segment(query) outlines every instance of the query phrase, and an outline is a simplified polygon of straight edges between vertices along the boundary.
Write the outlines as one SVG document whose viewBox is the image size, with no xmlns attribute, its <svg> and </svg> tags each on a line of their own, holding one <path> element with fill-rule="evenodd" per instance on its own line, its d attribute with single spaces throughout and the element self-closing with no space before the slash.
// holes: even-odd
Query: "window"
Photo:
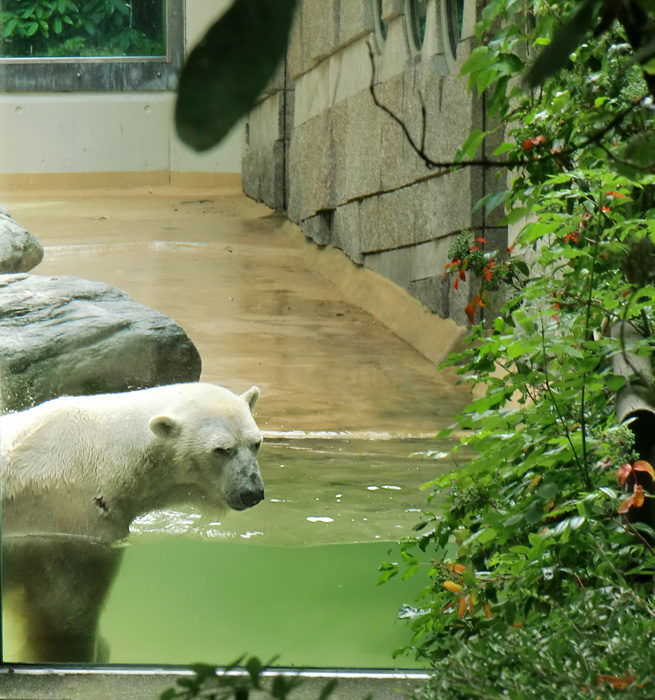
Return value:
<svg viewBox="0 0 655 700">
<path fill-rule="evenodd" d="M 26 91 L 168 90 L 173 88 L 183 57 L 184 44 L 183 24 L 184 0 L 77 0 L 37 0 L 27 3 L 22 0 L 4 0 L 0 14 L 0 85 L 5 92 Z"/>
<path fill-rule="evenodd" d="M 376 0 L 376 21 L 379 32 L 383 40 L 387 40 L 389 25 L 389 20 L 383 19 L 383 0 Z"/>
<path fill-rule="evenodd" d="M 389 20 L 383 19 L 383 0 L 372 0 L 374 19 L 374 34 L 375 46 L 378 53 L 382 53 L 388 35 L 389 27 Z"/>
<path fill-rule="evenodd" d="M 427 0 L 408 0 L 407 5 L 407 14 L 410 32 L 411 42 L 417 51 L 421 50 L 425 38 L 427 18 Z"/>
<path fill-rule="evenodd" d="M 464 0 L 446 0 L 447 26 L 449 44 L 453 55 L 456 56 L 457 51 L 457 47 L 461 39 L 463 23 Z"/>
</svg>

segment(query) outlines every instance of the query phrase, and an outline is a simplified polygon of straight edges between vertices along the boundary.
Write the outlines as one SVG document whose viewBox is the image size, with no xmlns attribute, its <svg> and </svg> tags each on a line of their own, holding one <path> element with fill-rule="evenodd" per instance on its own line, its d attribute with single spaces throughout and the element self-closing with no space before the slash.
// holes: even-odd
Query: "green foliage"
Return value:
<svg viewBox="0 0 655 700">
<path fill-rule="evenodd" d="M 643 644 L 655 631 L 652 606 L 635 599 L 632 591 L 592 589 L 566 610 L 554 609 L 546 624 L 507 630 L 499 626 L 453 650 L 452 654 L 435 665 L 433 678 L 417 693 L 417 700 L 471 700 L 475 699 L 538 700 L 545 698 L 562 698 L 578 700 L 621 698 L 652 698 L 655 691 L 652 672 L 655 656 L 653 644 Z M 628 669 L 618 675 L 615 669 Z"/>
<path fill-rule="evenodd" d="M 297 0 L 282 0 L 272 3 L 268 0 L 235 0 L 232 6 L 210 29 L 188 57 L 180 78 L 175 117 L 176 129 L 181 140 L 198 151 L 204 151 L 218 144 L 245 114 L 255 106 L 257 100 L 270 81 L 284 56 Z"/>
<path fill-rule="evenodd" d="M 22 57 L 156 55 L 165 55 L 164 18 L 161 0 L 142 0 L 138 8 L 132 8 L 133 3 L 117 0 L 5 0 L 0 13 L 0 31 L 2 38 L 2 55 L 7 56 Z"/>
<path fill-rule="evenodd" d="M 282 674 L 272 676 L 265 673 L 268 669 L 258 658 L 253 656 L 246 659 L 242 657 L 224 669 L 218 669 L 212 665 L 196 664 L 190 667 L 195 675 L 191 677 L 181 677 L 176 682 L 176 686 L 165 691 L 160 696 L 160 700 L 246 700 L 253 695 L 259 698 L 270 698 L 276 700 L 287 700 L 304 682 L 299 676 L 286 676 Z M 328 700 L 336 688 L 337 681 L 333 679 L 326 683 L 319 693 L 317 700 Z"/>
<path fill-rule="evenodd" d="M 447 361 L 476 391 L 469 407 L 441 437 L 464 435 L 452 452 L 461 465 L 452 473 L 425 486 L 432 492 L 415 535 L 402 542 L 402 563 L 384 563 L 381 580 L 397 574 L 426 576 L 426 584 L 419 601 L 401 611 L 415 635 L 408 650 L 432 665 L 437 673 L 428 697 L 451 698 L 488 697 L 587 697 L 590 689 L 601 698 L 630 687 L 631 697 L 653 697 L 650 646 L 655 610 L 650 602 L 654 570 L 653 529 L 634 518 L 643 494 L 626 499 L 620 492 L 633 484 L 617 478 L 617 470 L 637 457 L 631 432 L 617 425 L 613 400 L 626 379 L 613 373 L 612 356 L 625 350 L 609 332 L 615 324 L 626 323 L 643 338 L 635 352 L 649 353 L 652 345 L 655 218 L 655 183 L 652 150 L 644 154 L 637 144 L 650 143 L 655 118 L 649 88 L 628 39 L 629 29 L 613 21 L 590 37 L 590 9 L 606 3 L 493 0 L 486 4 L 476 31 L 481 42 L 464 65 L 471 90 L 486 91 L 489 112 L 504 130 L 504 141 L 494 154 L 521 168 L 511 172 L 509 188 L 480 202 L 488 208 L 506 206 L 506 223 L 524 223 L 509 258 L 461 235 L 451 250 L 446 274 L 462 280 L 469 270 L 478 276 L 480 306 L 493 291 L 503 289 L 505 304 L 494 321 L 472 327 L 467 347 Z M 555 45 L 565 58 L 555 65 L 548 57 L 532 80 L 543 84 L 538 92 L 523 93 L 519 83 L 541 45 Z M 471 158 L 484 136 L 474 132 L 460 151 Z M 436 496 L 447 505 L 430 508 Z"/>
</svg>

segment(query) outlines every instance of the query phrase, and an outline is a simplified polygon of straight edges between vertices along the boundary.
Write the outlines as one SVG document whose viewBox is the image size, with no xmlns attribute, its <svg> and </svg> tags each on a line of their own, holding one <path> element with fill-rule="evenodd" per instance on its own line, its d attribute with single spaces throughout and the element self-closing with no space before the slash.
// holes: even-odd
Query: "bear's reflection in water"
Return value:
<svg viewBox="0 0 655 700">
<path fill-rule="evenodd" d="M 36 663 L 43 662 L 108 662 L 108 651 L 98 635 L 98 625 L 101 609 L 120 564 L 124 549 L 121 544 L 104 544 L 85 537 L 65 535 L 25 535 L 2 537 L 2 572 L 4 660 Z"/>
</svg>

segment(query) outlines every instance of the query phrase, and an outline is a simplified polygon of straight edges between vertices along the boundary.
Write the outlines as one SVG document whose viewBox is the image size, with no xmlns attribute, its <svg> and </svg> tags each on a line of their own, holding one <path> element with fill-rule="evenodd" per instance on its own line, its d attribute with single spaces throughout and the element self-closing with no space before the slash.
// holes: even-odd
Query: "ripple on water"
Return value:
<svg viewBox="0 0 655 700">
<path fill-rule="evenodd" d="M 398 540 L 410 534 L 428 495 L 419 487 L 451 468 L 449 460 L 427 458 L 417 453 L 424 453 L 435 444 L 422 438 L 371 439 L 325 433 L 320 437 L 268 437 L 261 451 L 259 460 L 266 487 L 267 498 L 255 508 L 243 512 L 214 515 L 178 509 L 149 514 L 134 521 L 131 531 L 137 540 L 140 536 L 156 537 L 160 533 L 174 533 L 193 538 L 215 541 L 236 540 L 283 546 L 300 546 Z"/>
</svg>

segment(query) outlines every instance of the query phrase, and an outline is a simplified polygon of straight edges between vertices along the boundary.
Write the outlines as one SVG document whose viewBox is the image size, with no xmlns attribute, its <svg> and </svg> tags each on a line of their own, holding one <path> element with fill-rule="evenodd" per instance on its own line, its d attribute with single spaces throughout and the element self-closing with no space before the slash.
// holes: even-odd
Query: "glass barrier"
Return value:
<svg viewBox="0 0 655 700">
<path fill-rule="evenodd" d="M 391 652 L 410 643 L 411 631 L 396 615 L 430 580 L 420 575 L 375 586 L 381 564 L 401 557 L 396 541 L 411 533 L 426 499 L 420 485 L 453 467 L 444 460 L 420 462 L 465 398 L 436 374 L 433 364 L 347 299 L 304 259 L 304 237 L 293 238 L 279 215 L 243 195 L 230 143 L 221 154 L 195 160 L 172 139 L 173 91 L 151 77 L 159 98 L 135 92 L 134 56 L 146 67 L 164 54 L 172 72 L 184 49 L 184 20 L 191 12 L 196 26 L 214 17 L 197 15 L 208 3 L 24 1 L 2 3 L 3 60 L 0 64 L 0 232 L 17 236 L 21 255 L 0 259 L 0 428 L 2 476 L 2 622 L 5 663 L 228 664 L 246 652 L 283 665 L 373 668 L 416 666 L 411 656 L 394 659 Z M 418 37 L 425 33 L 425 1 L 413 2 Z M 31 93 L 8 69 L 31 67 Z M 195 167 L 201 172 L 198 182 L 181 178 Z M 56 74 L 57 66 L 72 66 L 73 75 Z M 92 86 L 111 86 L 107 95 Z"/>
</svg>

